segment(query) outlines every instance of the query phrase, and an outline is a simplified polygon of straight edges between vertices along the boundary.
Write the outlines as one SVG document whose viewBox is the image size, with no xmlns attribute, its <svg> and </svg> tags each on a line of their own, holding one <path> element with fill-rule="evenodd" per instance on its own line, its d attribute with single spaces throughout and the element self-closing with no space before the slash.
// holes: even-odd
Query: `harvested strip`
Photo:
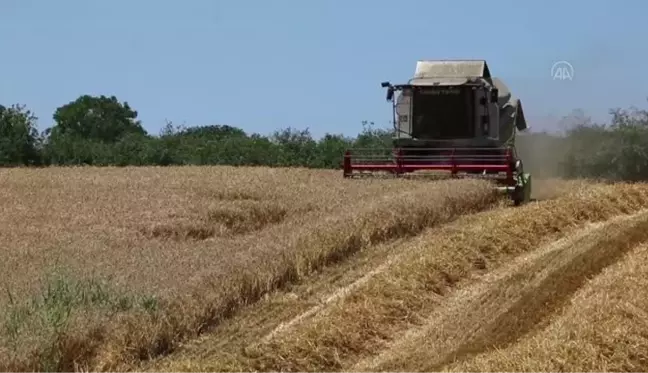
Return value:
<svg viewBox="0 0 648 373">
<path fill-rule="evenodd" d="M 603 224 L 585 229 L 575 236 L 526 255 L 502 269 L 485 277 L 484 281 L 458 292 L 434 313 L 423 328 L 418 329 L 404 337 L 374 361 L 357 365 L 356 370 L 377 370 L 438 371 L 451 362 L 463 360 L 473 354 L 505 347 L 528 333 L 541 329 L 547 319 L 567 302 L 572 294 L 586 282 L 587 278 L 598 273 L 607 266 L 617 261 L 625 252 L 641 242 L 648 240 L 648 210 L 638 214 L 617 218 Z"/>
<path fill-rule="evenodd" d="M 375 275 L 385 270 L 388 266 L 392 264 L 393 260 L 388 260 L 387 262 L 382 264 L 354 282 L 336 291 L 319 304 L 311 308 L 287 322 L 281 324 L 264 337 L 263 337 L 262 342 L 267 342 L 269 341 L 283 331 L 295 325 L 309 317 L 314 315 L 321 310 L 327 305 L 339 300 L 350 294 L 352 291 L 366 283 Z"/>
<path fill-rule="evenodd" d="M 196 336 L 237 313 L 241 308 L 257 301 L 270 292 L 296 282 L 310 275 L 314 270 L 346 260 L 351 255 L 380 243 L 417 234 L 426 228 L 450 221 L 463 214 L 468 214 L 495 207 L 501 200 L 490 183 L 484 181 L 452 180 L 432 184 L 403 181 L 404 192 L 389 194 L 363 205 L 352 205 L 349 209 L 334 215 L 293 228 L 291 233 L 278 236 L 232 254 L 227 260 L 228 266 L 226 271 L 202 274 L 194 280 L 189 290 L 159 302 L 159 310 L 154 314 L 125 314 L 116 319 L 102 320 L 101 325 L 89 325 L 80 330 L 71 328 L 69 333 L 61 333 L 51 345 L 59 347 L 72 346 L 76 348 L 56 353 L 64 357 L 59 360 L 60 370 L 70 370 L 79 365 L 90 370 L 122 370 L 137 364 L 140 360 L 172 351 L 182 341 Z M 3 361 L 14 370 L 38 369 L 38 363 L 30 359 L 24 360 L 17 356 L 9 356 Z"/>
<path fill-rule="evenodd" d="M 621 261 L 610 267 L 589 282 L 573 296 L 569 307 L 552 319 L 549 326 L 538 333 L 529 335 L 510 347 L 481 354 L 469 360 L 443 368 L 452 371 L 623 371 L 641 372 L 648 370 L 648 277 L 648 245 L 643 245 L 634 249 Z"/>
<path fill-rule="evenodd" d="M 277 335 L 291 329 L 292 325 L 286 325 L 298 319 L 302 320 L 311 315 L 314 309 L 321 309 L 327 300 L 336 296 L 343 297 L 348 294 L 347 289 L 355 287 L 358 282 L 364 282 L 368 275 L 396 257 L 403 254 L 398 250 L 409 239 L 405 238 L 390 243 L 375 246 L 370 250 L 361 251 L 338 265 L 324 268 L 311 276 L 307 280 L 268 295 L 261 301 L 242 310 L 238 314 L 219 325 L 211 331 L 187 343 L 172 354 L 136 367 L 136 371 L 189 371 L 202 370 L 194 367 L 205 357 L 218 359 L 222 366 L 228 365 L 228 370 L 240 371 L 245 368 L 237 365 L 236 357 L 246 346 L 272 334 Z"/>
<path fill-rule="evenodd" d="M 351 293 L 350 291 L 386 268 L 388 262 L 403 254 L 404 242 L 407 238 L 385 245 L 379 245 L 355 255 L 347 261 L 338 265 L 329 267 L 295 286 L 274 292 L 261 303 L 248 307 L 242 312 L 197 339 L 193 340 L 168 356 L 140 365 L 137 370 L 156 370 L 189 371 L 200 370 L 205 358 L 218 361 L 220 369 L 239 371 L 247 368 L 236 358 L 247 345 L 263 340 L 268 340 L 303 322 L 308 322 L 308 318 L 315 315 L 329 303 L 340 300 Z M 536 183 L 534 190 L 544 192 L 544 197 L 536 195 L 536 198 L 552 199 L 564 194 L 591 187 L 591 184 L 581 181 L 549 180 L 543 186 Z M 466 220 L 466 215 L 460 219 Z"/>
<path fill-rule="evenodd" d="M 648 195 L 645 186 L 620 184 L 599 186 L 577 191 L 563 198 L 529 205 L 519 208 L 487 212 L 462 218 L 457 222 L 424 234 L 405 247 L 398 249 L 407 255 L 353 291 L 350 295 L 327 307 L 305 322 L 295 325 L 266 343 L 259 343 L 239 352 L 236 357 L 230 356 L 226 365 L 218 355 L 209 357 L 191 369 L 206 370 L 332 370 L 345 369 L 360 359 L 374 354 L 408 328 L 419 324 L 435 309 L 444 295 L 461 281 L 499 264 L 506 259 L 536 247 L 549 238 L 553 240 L 588 222 L 602 221 L 623 213 L 636 212 L 648 204 Z"/>
</svg>

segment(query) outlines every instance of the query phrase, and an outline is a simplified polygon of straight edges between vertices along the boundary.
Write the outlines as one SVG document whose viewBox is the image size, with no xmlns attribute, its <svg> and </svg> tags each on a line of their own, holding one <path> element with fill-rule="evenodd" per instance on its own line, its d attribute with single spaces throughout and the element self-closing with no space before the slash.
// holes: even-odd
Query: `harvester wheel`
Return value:
<svg viewBox="0 0 648 373">
<path fill-rule="evenodd" d="M 531 175 L 524 173 L 519 176 L 520 178 L 517 185 L 514 190 L 513 197 L 514 205 L 517 206 L 530 202 L 531 198 Z"/>
</svg>

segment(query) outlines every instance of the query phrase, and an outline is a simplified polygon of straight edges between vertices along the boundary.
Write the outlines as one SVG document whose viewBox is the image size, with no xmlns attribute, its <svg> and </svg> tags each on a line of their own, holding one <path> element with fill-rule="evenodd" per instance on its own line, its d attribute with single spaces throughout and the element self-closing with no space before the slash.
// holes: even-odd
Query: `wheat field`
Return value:
<svg viewBox="0 0 648 373">
<path fill-rule="evenodd" d="M 648 185 L 641 184 L 601 184 L 588 181 L 535 180 L 534 203 L 515 208 L 484 180 L 345 180 L 338 171 L 298 169 L 188 166 L 184 167 L 66 168 L 0 170 L 2 209 L 0 272 L 3 325 L 0 331 L 0 369 L 15 371 L 111 371 L 118 370 L 213 371 L 552 370 L 648 369 L 648 363 L 634 350 L 612 343 L 613 338 L 631 338 L 635 346 L 645 343 L 646 330 L 631 323 L 648 310 L 632 303 L 641 290 L 626 293 L 614 299 L 635 312 L 633 319 L 611 305 L 604 308 L 584 305 L 604 302 L 595 288 L 589 289 L 589 277 L 614 290 L 629 286 L 616 272 L 640 282 L 642 252 L 647 230 Z M 541 294 L 550 308 L 526 301 L 530 294 Z M 595 332 L 587 331 L 587 322 L 607 318 Z M 594 339 L 610 331 L 605 347 Z M 569 348 L 564 347 L 575 332 L 578 343 Z M 547 351 L 543 356 L 531 352 L 538 345 Z M 569 302 L 583 303 L 575 309 Z"/>
</svg>

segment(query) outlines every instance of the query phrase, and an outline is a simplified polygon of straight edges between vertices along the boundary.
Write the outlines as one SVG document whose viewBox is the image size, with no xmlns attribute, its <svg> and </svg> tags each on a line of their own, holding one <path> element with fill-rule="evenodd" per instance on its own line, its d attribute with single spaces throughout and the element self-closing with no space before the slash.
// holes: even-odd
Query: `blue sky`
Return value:
<svg viewBox="0 0 648 373">
<path fill-rule="evenodd" d="M 389 126 L 390 110 L 380 81 L 405 82 L 413 73 L 416 60 L 452 58 L 487 59 L 493 75 L 501 77 L 522 101 L 531 127 L 538 129 L 555 129 L 559 118 L 579 108 L 596 119 L 607 120 L 610 107 L 644 106 L 648 92 L 648 76 L 646 72 L 648 24 L 645 20 L 648 3 L 644 0 L 543 1 L 339 0 L 275 0 L 271 1 L 167 0 L 0 0 L 0 74 L 0 104 L 24 103 L 37 114 L 41 130 L 52 125 L 53 110 L 83 94 L 113 95 L 132 104 L 149 133 L 157 134 L 167 120 L 186 125 L 227 124 L 265 134 L 284 127 L 307 128 L 318 137 L 327 132 L 353 135 L 361 131 L 361 120 L 373 121 L 380 126 Z M 574 69 L 573 80 L 552 80 L 551 65 L 558 60 L 570 61 Z"/>
</svg>

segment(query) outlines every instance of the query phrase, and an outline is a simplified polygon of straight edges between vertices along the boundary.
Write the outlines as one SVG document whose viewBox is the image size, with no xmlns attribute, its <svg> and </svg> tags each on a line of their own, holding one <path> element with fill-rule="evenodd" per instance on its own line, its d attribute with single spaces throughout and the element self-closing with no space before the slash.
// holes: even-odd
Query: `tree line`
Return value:
<svg viewBox="0 0 648 373">
<path fill-rule="evenodd" d="M 95 166 L 196 165 L 274 166 L 279 167 L 340 168 L 343 153 L 348 147 L 382 148 L 391 146 L 391 130 L 375 128 L 372 123 L 364 122 L 362 131 L 354 138 L 328 133 L 320 139 L 314 139 L 308 130 L 289 128 L 276 131 L 269 135 L 249 134 L 241 129 L 226 125 L 210 125 L 190 127 L 178 126 L 168 123 L 158 135 L 148 134 L 137 117 L 139 113 L 126 102 L 120 102 L 116 97 L 84 95 L 58 108 L 53 115 L 54 125 L 41 132 L 36 129 L 36 116 L 24 105 L 0 106 L 0 167 L 39 166 L 90 165 Z M 561 134 L 535 133 L 518 135 L 517 142 L 518 153 L 529 171 L 540 176 L 581 177 L 634 181 L 648 179 L 648 112 L 632 108 L 611 110 L 611 123 L 597 124 L 582 116 Z"/>
</svg>

